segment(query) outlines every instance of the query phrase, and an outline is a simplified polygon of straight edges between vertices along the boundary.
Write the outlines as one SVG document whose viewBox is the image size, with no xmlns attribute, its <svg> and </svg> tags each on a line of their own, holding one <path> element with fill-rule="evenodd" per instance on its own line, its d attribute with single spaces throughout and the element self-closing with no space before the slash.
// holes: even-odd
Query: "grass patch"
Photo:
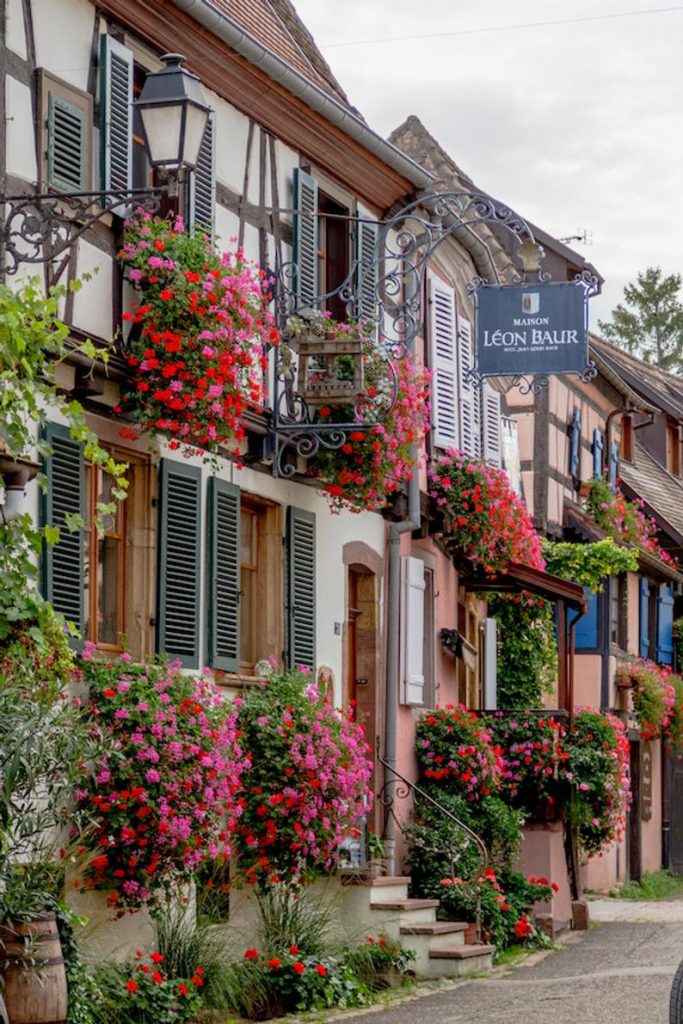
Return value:
<svg viewBox="0 0 683 1024">
<path fill-rule="evenodd" d="M 531 953 L 537 951 L 517 945 L 512 945 L 496 953 L 494 960 L 495 966 L 512 965 L 527 958 Z"/>
<path fill-rule="evenodd" d="M 673 875 L 671 872 L 664 870 L 643 874 L 641 882 L 625 882 L 620 893 L 614 893 L 621 898 L 631 900 L 648 900 L 652 901 L 683 898 L 683 878 Z"/>
</svg>

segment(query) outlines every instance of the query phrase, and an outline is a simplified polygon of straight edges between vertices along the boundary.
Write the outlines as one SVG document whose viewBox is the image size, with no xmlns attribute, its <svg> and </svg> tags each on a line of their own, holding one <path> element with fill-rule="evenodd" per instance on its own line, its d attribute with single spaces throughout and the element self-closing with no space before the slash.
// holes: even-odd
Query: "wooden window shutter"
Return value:
<svg viewBox="0 0 683 1024">
<path fill-rule="evenodd" d="M 294 214 L 293 251 L 293 260 L 296 267 L 296 292 L 298 308 L 313 307 L 318 294 L 318 186 L 314 179 L 300 168 L 294 168 L 294 209 L 301 212 Z"/>
<path fill-rule="evenodd" d="M 402 703 L 409 705 L 423 705 L 425 696 L 424 654 L 425 598 L 425 578 L 424 563 L 421 559 L 405 556 L 401 560 L 401 612 L 400 619 L 401 653 Z"/>
<path fill-rule="evenodd" d="M 497 637 L 497 621 L 493 618 L 485 618 L 483 622 L 482 637 L 483 696 L 484 700 L 483 705 L 484 709 L 491 711 L 497 710 L 497 652 L 498 648 Z"/>
<path fill-rule="evenodd" d="M 434 277 L 429 277 L 429 322 L 432 381 L 432 423 L 434 444 L 442 449 L 457 448 L 459 443 L 458 412 L 457 349 L 455 293 L 451 287 Z"/>
<path fill-rule="evenodd" d="M 647 578 L 641 576 L 639 588 L 639 656 L 646 659 L 649 655 L 649 649 L 650 645 L 649 638 L 649 601 L 650 591 L 649 582 Z"/>
<path fill-rule="evenodd" d="M 363 220 L 358 222 L 356 242 L 357 278 L 356 282 L 357 296 L 357 314 L 359 318 L 375 319 L 377 315 L 377 299 L 376 290 L 378 274 L 376 248 L 378 233 L 378 224 Z"/>
<path fill-rule="evenodd" d="M 189 174 L 188 187 L 188 227 L 193 228 L 201 228 L 213 236 L 215 223 L 215 202 L 216 184 L 215 161 L 215 115 L 211 113 L 208 120 L 200 148 L 196 168 Z"/>
<path fill-rule="evenodd" d="M 574 410 L 572 424 L 570 430 L 569 474 L 576 481 L 580 479 L 581 461 L 581 411 L 579 407 Z"/>
<path fill-rule="evenodd" d="M 600 430 L 596 428 L 593 433 L 593 478 L 602 478 L 603 464 L 604 440 L 604 435 Z"/>
<path fill-rule="evenodd" d="M 208 570 L 207 593 L 208 643 L 209 666 L 226 671 L 239 672 L 240 656 L 239 604 L 241 595 L 240 586 L 240 491 L 238 487 L 222 479 L 214 477 L 209 479 L 208 498 Z"/>
<path fill-rule="evenodd" d="M 501 396 L 489 383 L 483 383 L 483 431 L 484 459 L 488 464 L 500 468 L 502 459 L 501 426 Z"/>
<path fill-rule="evenodd" d="M 668 665 L 673 665 L 673 607 L 674 603 L 673 592 L 671 585 L 662 584 L 659 588 L 657 600 L 657 635 L 656 658 L 657 662 Z"/>
<path fill-rule="evenodd" d="M 576 625 L 574 637 L 576 651 L 599 650 L 599 627 L 600 595 L 590 592 L 586 592 L 587 602 L 587 610 L 586 615 L 579 619 Z"/>
<path fill-rule="evenodd" d="M 87 189 L 88 181 L 88 148 L 86 136 L 91 127 L 87 122 L 87 110 L 50 91 L 48 99 L 47 138 L 47 184 L 63 191 L 83 191 Z"/>
<path fill-rule="evenodd" d="M 157 621 L 157 651 L 178 659 L 185 668 L 199 668 L 200 541 L 201 481 L 201 468 L 162 458 L 160 465 L 159 494 L 158 616 Z"/>
<path fill-rule="evenodd" d="M 41 568 L 43 595 L 82 635 L 85 627 L 84 601 L 84 539 L 82 529 L 70 531 L 67 525 L 70 516 L 85 516 L 85 486 L 83 446 L 70 437 L 67 427 L 52 423 L 46 425 L 44 436 L 52 451 L 44 459 L 44 470 L 48 483 L 47 491 L 41 496 L 41 525 L 60 529 L 60 538 L 56 544 L 44 544 Z"/>
<path fill-rule="evenodd" d="M 613 441 L 610 446 L 609 459 L 609 468 L 608 473 L 609 483 L 612 489 L 616 490 L 619 473 L 619 445 L 617 441 Z"/>
<path fill-rule="evenodd" d="M 316 518 L 314 513 L 291 507 L 287 508 L 286 540 L 287 650 L 287 665 L 291 668 L 301 664 L 314 670 L 316 661 Z"/>
<path fill-rule="evenodd" d="M 460 402 L 460 448 L 474 458 L 481 458 L 481 388 L 471 380 L 466 380 L 467 372 L 473 368 L 475 359 L 471 322 L 459 317 L 458 326 L 458 367 Z"/>
<path fill-rule="evenodd" d="M 102 187 L 106 190 L 130 190 L 132 182 L 132 161 L 134 57 L 132 52 L 108 34 L 100 36 L 100 122 Z"/>
</svg>

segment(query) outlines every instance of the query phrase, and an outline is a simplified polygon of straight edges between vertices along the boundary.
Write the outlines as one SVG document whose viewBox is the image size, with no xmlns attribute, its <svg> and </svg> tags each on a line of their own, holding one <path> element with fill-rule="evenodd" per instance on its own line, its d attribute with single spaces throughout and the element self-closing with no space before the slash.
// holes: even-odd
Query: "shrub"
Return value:
<svg viewBox="0 0 683 1024">
<path fill-rule="evenodd" d="M 202 1004 L 203 968 L 198 964 L 190 977 L 182 979 L 170 977 L 166 971 L 163 956 L 155 951 L 148 958 L 138 951 L 135 961 L 123 964 L 105 963 L 95 969 L 95 983 L 99 992 L 97 1007 L 97 1017 L 108 1024 L 181 1024 L 195 1016 Z"/>
<path fill-rule="evenodd" d="M 241 775 L 247 764 L 238 744 L 235 712 L 209 680 L 184 674 L 177 663 L 142 665 L 132 664 L 128 655 L 111 664 L 92 661 L 92 650 L 86 646 L 82 674 L 89 688 L 88 708 L 94 731 L 103 739 L 106 752 L 86 768 L 75 794 L 83 815 L 95 821 L 95 833 L 90 845 L 93 853 L 84 875 L 85 887 L 113 889 L 108 901 L 117 912 L 161 898 L 163 889 L 175 890 L 180 882 L 190 879 L 201 862 L 230 854 L 232 835 L 239 812 L 238 793 Z"/>
<path fill-rule="evenodd" d="M 681 734 L 679 723 L 680 718 L 677 699 L 677 686 L 680 691 L 683 681 L 672 675 L 671 670 L 646 659 L 625 658 L 618 663 L 615 681 L 620 684 L 631 688 L 633 708 L 643 740 L 653 739 L 663 734 L 671 739 L 676 746 L 680 742 Z"/>
<path fill-rule="evenodd" d="M 537 880 L 532 876 L 527 879 L 521 872 L 511 870 L 498 872 L 489 867 L 478 879 L 468 882 L 459 877 L 447 877 L 440 880 L 442 912 L 451 920 L 472 920 L 479 914 L 483 939 L 493 943 L 499 951 L 518 941 L 532 947 L 545 944 L 544 937 L 540 935 L 528 915 L 535 903 L 549 899 L 558 886 L 543 879 Z"/>
<path fill-rule="evenodd" d="M 353 721 L 350 713 L 338 712 L 305 673 L 296 671 L 273 675 L 235 701 L 241 740 L 252 765 L 241 802 L 242 810 L 235 837 L 238 869 L 248 882 L 264 885 L 295 881 L 333 866 L 338 848 L 372 803 L 369 785 L 372 769 L 363 727 Z"/>
<path fill-rule="evenodd" d="M 543 693 L 551 691 L 557 672 L 557 649 L 552 604 L 527 593 L 509 594 L 487 594 L 488 614 L 497 621 L 497 670 L 498 706 L 503 709 L 541 708 Z"/>
<path fill-rule="evenodd" d="M 622 837 L 626 813 L 630 800 L 629 745 L 624 726 L 619 719 L 610 714 L 585 709 L 576 714 L 572 728 L 565 741 L 566 754 L 565 776 L 574 786 L 574 796 L 570 804 L 570 814 L 579 834 L 581 844 L 588 855 L 595 854 Z"/>
</svg>

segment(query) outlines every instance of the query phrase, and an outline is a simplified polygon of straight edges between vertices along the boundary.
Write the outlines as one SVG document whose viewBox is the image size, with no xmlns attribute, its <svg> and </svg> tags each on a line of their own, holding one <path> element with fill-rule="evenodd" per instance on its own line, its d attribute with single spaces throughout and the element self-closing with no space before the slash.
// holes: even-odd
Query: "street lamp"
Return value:
<svg viewBox="0 0 683 1024">
<path fill-rule="evenodd" d="M 178 173 L 182 167 L 193 169 L 196 165 L 210 110 L 204 99 L 198 78 L 180 65 L 185 57 L 176 53 L 169 53 L 162 56 L 163 68 L 148 75 L 139 98 L 133 105 L 140 115 L 145 146 L 151 167 L 164 167 L 168 172 Z"/>
</svg>

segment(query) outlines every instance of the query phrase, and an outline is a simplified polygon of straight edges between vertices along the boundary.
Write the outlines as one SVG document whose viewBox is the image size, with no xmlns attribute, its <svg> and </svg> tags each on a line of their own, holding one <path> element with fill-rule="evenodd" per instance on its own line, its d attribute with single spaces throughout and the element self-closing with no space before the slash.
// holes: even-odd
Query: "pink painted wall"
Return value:
<svg viewBox="0 0 683 1024">
<path fill-rule="evenodd" d="M 555 823 L 527 825 L 524 829 L 524 839 L 518 863 L 519 869 L 527 875 L 546 878 L 549 883 L 556 883 L 560 890 L 549 901 L 538 903 L 533 910 L 535 914 L 552 915 L 557 930 L 567 927 L 572 920 L 571 897 L 564 847 L 563 825 L 560 821 Z"/>
<path fill-rule="evenodd" d="M 588 706 L 594 708 L 600 708 L 601 665 L 602 659 L 598 654 L 577 654 L 575 655 L 574 674 L 574 707 L 579 708 Z"/>
</svg>

